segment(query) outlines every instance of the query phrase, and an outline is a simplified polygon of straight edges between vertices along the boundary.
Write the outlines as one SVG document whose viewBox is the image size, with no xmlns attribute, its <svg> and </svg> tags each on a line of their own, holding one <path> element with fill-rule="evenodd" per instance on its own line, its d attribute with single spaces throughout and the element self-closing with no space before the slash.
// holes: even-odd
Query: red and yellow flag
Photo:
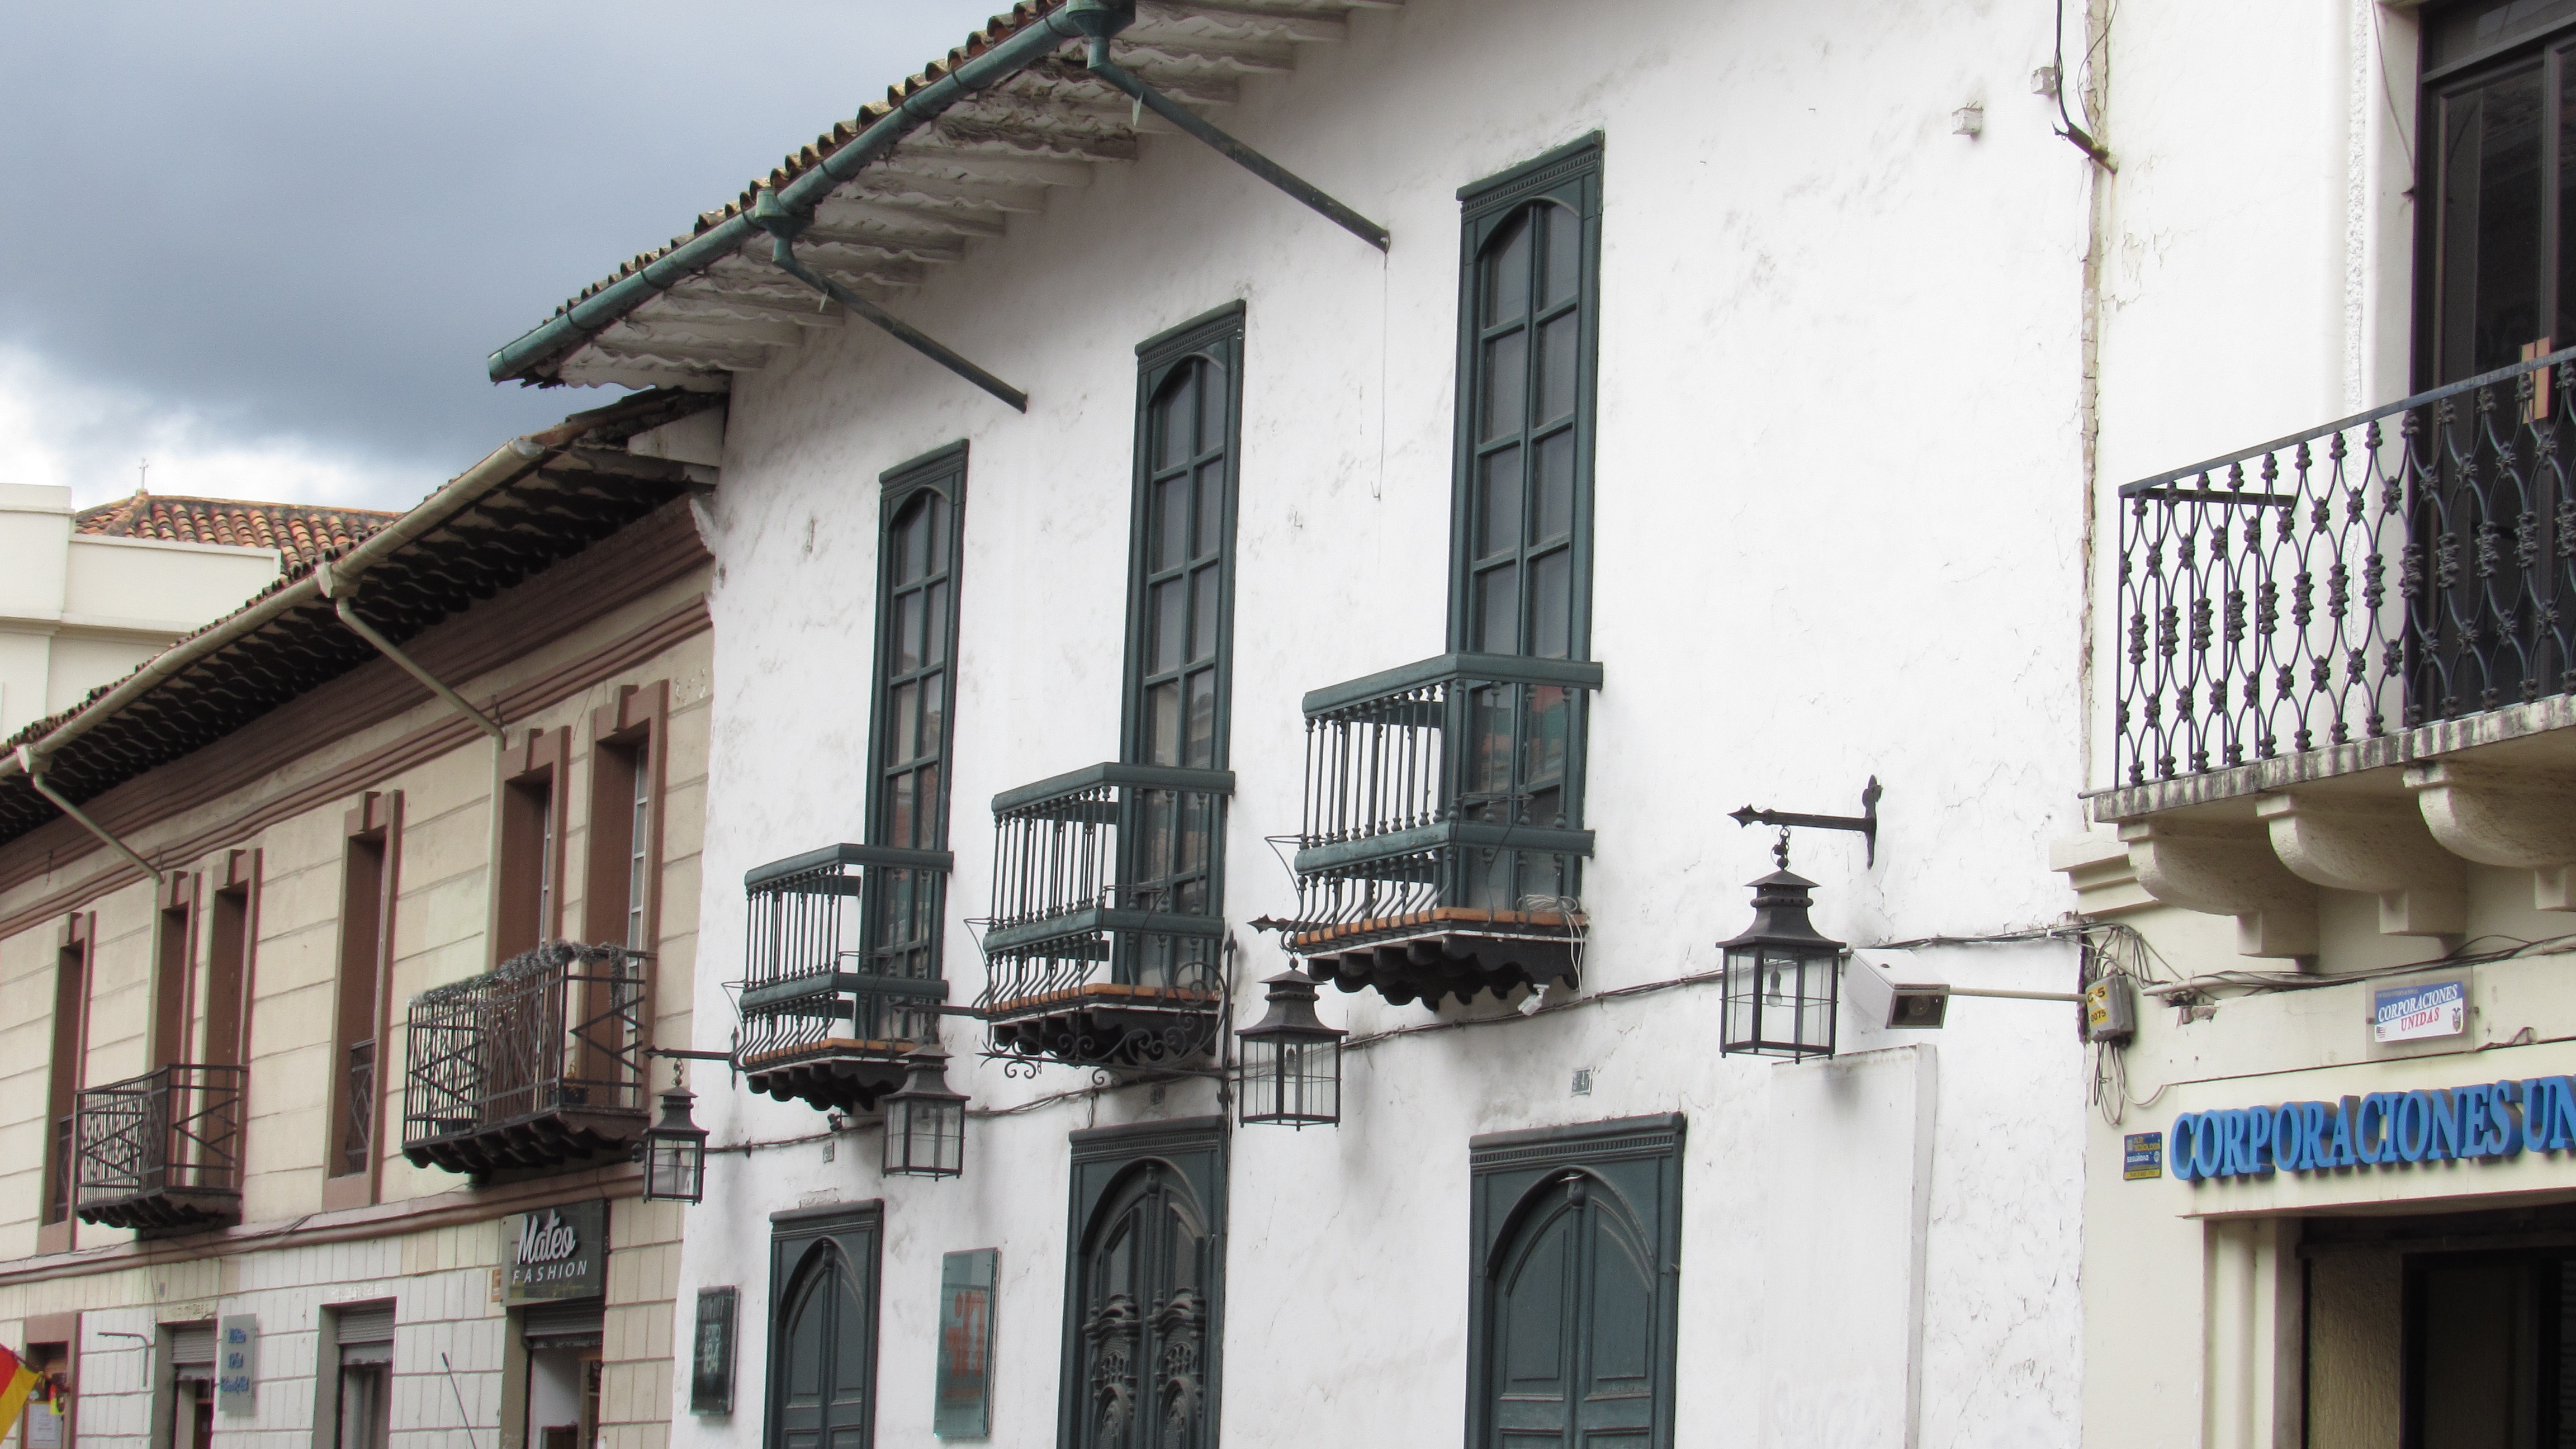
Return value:
<svg viewBox="0 0 2576 1449">
<path fill-rule="evenodd" d="M 0 1347 L 0 1439 L 4 1439 L 15 1426 L 31 1393 L 41 1383 L 40 1375 L 6 1347 Z"/>
</svg>

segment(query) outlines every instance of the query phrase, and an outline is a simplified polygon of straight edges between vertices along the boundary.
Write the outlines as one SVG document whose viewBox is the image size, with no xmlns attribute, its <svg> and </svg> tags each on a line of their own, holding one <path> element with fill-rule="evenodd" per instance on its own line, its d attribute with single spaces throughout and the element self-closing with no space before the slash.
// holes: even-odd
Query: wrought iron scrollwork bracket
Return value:
<svg viewBox="0 0 2576 1449">
<path fill-rule="evenodd" d="M 1868 864 L 1875 867 L 1875 839 L 1878 823 L 1877 803 L 1884 793 L 1874 774 L 1868 781 L 1861 795 L 1863 813 L 1858 816 L 1841 816 L 1788 812 L 1745 806 L 1729 814 L 1741 826 L 1760 824 L 1793 829 L 1797 828 L 1839 830 L 1860 833 L 1865 838 Z"/>
</svg>

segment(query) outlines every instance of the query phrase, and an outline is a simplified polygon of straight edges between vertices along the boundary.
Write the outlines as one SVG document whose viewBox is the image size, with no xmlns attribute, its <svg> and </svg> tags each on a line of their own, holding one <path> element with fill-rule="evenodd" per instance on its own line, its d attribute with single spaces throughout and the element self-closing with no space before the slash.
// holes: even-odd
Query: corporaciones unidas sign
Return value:
<svg viewBox="0 0 2576 1449">
<path fill-rule="evenodd" d="M 2548 1076 L 2399 1092 L 2376 1092 L 2329 1101 L 2296 1101 L 2267 1106 L 2180 1113 L 2167 1134 L 2166 1155 L 2172 1175 L 2190 1181 L 2402 1166 L 2448 1160 L 2505 1159 L 2531 1152 L 2555 1153 L 2576 1148 L 2576 1077 Z"/>
</svg>

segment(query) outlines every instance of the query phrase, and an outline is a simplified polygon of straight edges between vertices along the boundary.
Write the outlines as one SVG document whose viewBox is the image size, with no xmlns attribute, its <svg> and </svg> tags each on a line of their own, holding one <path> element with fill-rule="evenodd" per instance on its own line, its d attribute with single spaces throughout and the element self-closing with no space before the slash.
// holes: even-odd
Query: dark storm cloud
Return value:
<svg viewBox="0 0 2576 1449">
<path fill-rule="evenodd" d="M 108 389 L 205 420 L 222 433 L 449 474 L 507 435 L 604 399 L 602 391 L 496 389 L 484 379 L 484 357 L 632 253 L 660 245 L 781 157 L 965 36 L 995 0 L 684 4 L 655 0 L 454 0 L 438 5 L 327 3 L 94 4 L 7 6 L 0 18 L 0 342 L 29 351 L 66 385 Z"/>
</svg>

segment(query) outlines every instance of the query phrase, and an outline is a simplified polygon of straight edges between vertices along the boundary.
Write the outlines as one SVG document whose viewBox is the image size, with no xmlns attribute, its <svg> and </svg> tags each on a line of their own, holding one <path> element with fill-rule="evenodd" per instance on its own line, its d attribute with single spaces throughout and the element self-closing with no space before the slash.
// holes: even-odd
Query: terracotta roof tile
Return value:
<svg viewBox="0 0 2576 1449">
<path fill-rule="evenodd" d="M 401 515 L 394 512 L 235 500 L 155 495 L 139 490 L 133 497 L 77 511 L 73 523 L 77 534 L 279 549 L 290 566 L 309 565 L 328 552 L 347 548 Z"/>
</svg>

